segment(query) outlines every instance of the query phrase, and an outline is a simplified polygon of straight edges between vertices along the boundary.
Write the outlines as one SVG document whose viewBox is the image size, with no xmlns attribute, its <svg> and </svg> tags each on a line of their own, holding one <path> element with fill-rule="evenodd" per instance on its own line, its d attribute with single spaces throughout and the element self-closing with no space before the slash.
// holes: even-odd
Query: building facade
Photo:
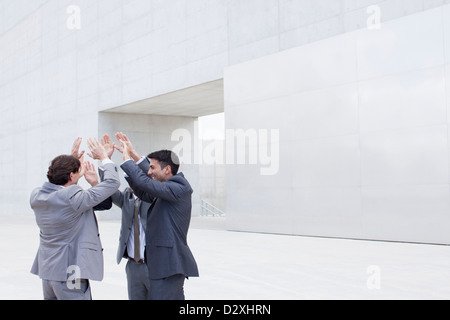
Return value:
<svg viewBox="0 0 450 320">
<path fill-rule="evenodd" d="M 226 212 L 228 228 L 232 230 L 349 238 L 450 244 L 450 172 L 448 122 L 450 82 L 450 11 L 449 0 L 73 0 L 0 0 L 0 146 L 3 156 L 0 160 L 0 215 L 30 214 L 28 199 L 31 190 L 44 182 L 48 164 L 57 155 L 69 152 L 74 139 L 124 131 L 143 154 L 163 147 L 176 149 L 182 156 L 182 169 L 194 186 L 194 214 L 199 214 L 199 203 L 205 194 Z M 225 140 L 212 143 L 198 143 L 198 117 L 225 112 Z M 112 159 L 120 164 L 120 154 Z M 217 189 L 216 197 L 207 191 Z"/>
</svg>

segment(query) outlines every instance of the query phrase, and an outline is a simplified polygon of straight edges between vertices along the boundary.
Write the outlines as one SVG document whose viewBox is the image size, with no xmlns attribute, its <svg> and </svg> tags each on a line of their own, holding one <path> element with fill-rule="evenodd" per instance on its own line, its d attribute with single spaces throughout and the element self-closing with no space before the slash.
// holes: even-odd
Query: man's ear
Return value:
<svg viewBox="0 0 450 320">
<path fill-rule="evenodd" d="M 165 174 L 167 175 L 171 175 L 172 174 L 171 167 L 170 165 L 167 165 L 164 170 L 165 170 Z"/>
<path fill-rule="evenodd" d="M 74 173 L 73 175 L 72 171 L 69 175 L 69 179 L 68 182 L 72 182 L 73 180 Z"/>
</svg>

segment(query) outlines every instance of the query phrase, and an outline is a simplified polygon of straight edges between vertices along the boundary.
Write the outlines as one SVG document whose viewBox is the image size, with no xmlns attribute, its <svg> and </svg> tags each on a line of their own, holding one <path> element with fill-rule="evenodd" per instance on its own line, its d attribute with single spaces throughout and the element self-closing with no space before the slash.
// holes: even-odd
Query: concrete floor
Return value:
<svg viewBox="0 0 450 320">
<path fill-rule="evenodd" d="M 197 218 L 193 220 L 189 236 L 189 244 L 199 265 L 200 277 L 189 279 L 185 285 L 186 298 L 193 300 L 262 300 L 341 299 L 450 299 L 450 246 L 443 246 L 332 239 L 232 232 L 223 230 L 223 221 L 214 221 Z M 0 247 L 2 254 L 0 260 L 0 299 L 42 299 L 41 280 L 29 272 L 38 247 L 39 231 L 32 216 L 23 217 L 1 216 L 0 221 Z M 100 221 L 99 226 L 104 249 L 105 277 L 102 282 L 91 282 L 93 298 L 102 300 L 127 299 L 125 260 L 118 266 L 115 261 L 120 223 L 113 221 Z"/>
</svg>

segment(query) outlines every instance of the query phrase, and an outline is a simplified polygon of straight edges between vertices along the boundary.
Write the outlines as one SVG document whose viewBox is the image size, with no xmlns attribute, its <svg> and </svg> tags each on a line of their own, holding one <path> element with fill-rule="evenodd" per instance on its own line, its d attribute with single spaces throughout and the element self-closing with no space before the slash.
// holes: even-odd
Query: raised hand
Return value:
<svg viewBox="0 0 450 320">
<path fill-rule="evenodd" d="M 103 160 L 108 159 L 108 155 L 107 152 L 104 147 L 100 144 L 96 138 L 89 138 L 87 142 L 89 148 L 91 152 L 87 154 L 92 158 L 98 160 Z"/>
<path fill-rule="evenodd" d="M 83 138 L 79 137 L 74 141 L 74 143 L 72 147 L 71 155 L 79 160 L 81 160 L 82 159 L 85 152 L 84 150 L 80 152 L 79 149 Z"/>
<path fill-rule="evenodd" d="M 122 141 L 121 140 L 126 144 L 129 151 L 133 151 L 134 150 L 131 142 L 127 136 L 123 133 L 121 132 L 117 132 L 115 135 L 118 141 Z M 116 149 L 120 151 L 121 152 L 123 152 L 123 147 L 116 146 Z"/>
<path fill-rule="evenodd" d="M 98 175 L 95 169 L 95 166 L 88 161 L 85 161 L 84 164 L 84 176 L 86 180 L 92 187 L 96 186 L 99 182 L 98 181 Z"/>
<path fill-rule="evenodd" d="M 130 140 L 125 134 L 121 132 L 117 132 L 115 135 L 117 139 L 120 143 L 121 145 L 119 146 L 115 145 L 115 148 L 120 152 L 124 154 L 124 159 L 125 157 L 124 150 L 125 145 L 127 150 L 126 152 L 128 153 L 127 159 L 128 159 L 132 158 L 134 161 L 138 161 L 142 158 L 141 157 L 136 151 L 133 146 Z"/>
<path fill-rule="evenodd" d="M 111 142 L 111 139 L 109 135 L 107 134 L 105 134 L 102 138 L 100 142 L 101 144 L 105 149 L 109 158 L 110 160 L 112 156 L 116 147 L 114 143 Z"/>
<path fill-rule="evenodd" d="M 128 147 L 128 145 L 125 140 L 120 139 L 119 141 L 120 143 L 123 156 L 123 161 L 126 161 L 131 159 L 130 151 Z"/>
</svg>

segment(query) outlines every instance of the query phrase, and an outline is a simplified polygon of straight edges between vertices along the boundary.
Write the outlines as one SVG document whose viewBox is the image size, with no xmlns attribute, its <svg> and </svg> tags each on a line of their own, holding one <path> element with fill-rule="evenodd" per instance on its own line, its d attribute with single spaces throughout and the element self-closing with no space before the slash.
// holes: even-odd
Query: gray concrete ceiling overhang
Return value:
<svg viewBox="0 0 450 320">
<path fill-rule="evenodd" d="M 118 107 L 112 108 L 107 110 L 103 110 L 103 112 L 156 115 L 173 116 L 199 117 L 224 112 L 224 84 L 223 79 L 216 80 L 165 94 L 134 102 Z"/>
</svg>

